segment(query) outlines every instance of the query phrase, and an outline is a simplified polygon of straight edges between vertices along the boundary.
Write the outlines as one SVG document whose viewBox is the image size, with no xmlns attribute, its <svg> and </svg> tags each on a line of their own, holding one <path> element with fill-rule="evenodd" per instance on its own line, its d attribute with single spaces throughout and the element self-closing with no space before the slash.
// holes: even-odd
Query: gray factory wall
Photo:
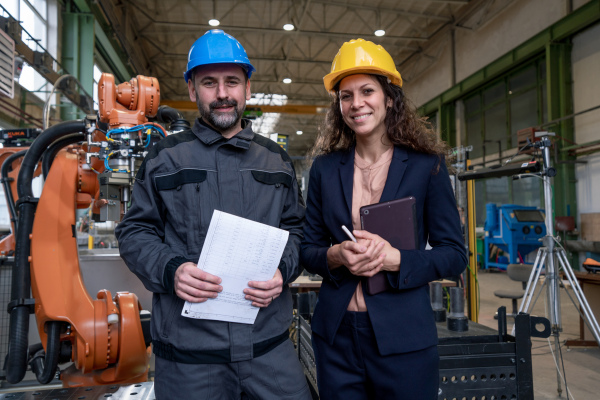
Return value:
<svg viewBox="0 0 600 400">
<path fill-rule="evenodd" d="M 600 75 L 597 70 L 600 63 L 600 24 L 598 24 L 574 37 L 572 54 L 573 76 L 574 112 L 577 113 L 600 105 Z M 589 223 L 590 218 L 583 215 L 589 213 L 600 213 L 600 152 L 586 156 L 578 157 L 578 161 L 584 161 L 575 165 L 577 202 L 579 213 L 577 226 L 582 229 L 582 219 L 587 218 Z M 595 110 L 575 117 L 575 142 L 580 143 L 586 143 L 600 140 L 600 109 Z M 578 255 L 580 264 L 590 255 L 582 252 Z"/>
<path fill-rule="evenodd" d="M 452 78 L 451 38 L 449 34 L 441 35 L 425 49 L 423 59 L 416 57 L 400 67 L 400 73 L 407 78 L 405 89 L 417 106 L 424 104 L 467 77 L 478 71 L 498 58 L 563 18 L 567 15 L 564 0 L 523 0 L 512 2 L 492 20 L 472 31 L 468 29 L 456 29 L 455 33 L 456 73 L 455 82 Z M 573 9 L 578 8 L 590 0 L 573 0 Z"/>
<path fill-rule="evenodd" d="M 572 54 L 573 76 L 574 112 L 576 113 L 600 105 L 600 76 L 598 68 L 600 61 L 600 23 L 574 37 Z M 580 213 L 600 212 L 600 152 L 587 156 L 579 157 L 578 160 L 587 162 L 576 165 L 577 190 L 578 208 Z M 575 142 L 582 143 L 600 140 L 600 109 L 595 110 L 575 117 Z"/>
</svg>

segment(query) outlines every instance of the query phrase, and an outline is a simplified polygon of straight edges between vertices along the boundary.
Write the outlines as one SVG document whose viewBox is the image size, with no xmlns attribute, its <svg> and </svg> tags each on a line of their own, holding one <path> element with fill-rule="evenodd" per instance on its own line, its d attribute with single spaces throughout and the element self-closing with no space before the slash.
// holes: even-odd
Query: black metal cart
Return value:
<svg viewBox="0 0 600 400">
<path fill-rule="evenodd" d="M 499 331 L 470 321 L 468 330 L 464 332 L 449 331 L 445 322 L 437 324 L 439 341 L 440 366 L 438 400 L 474 399 L 519 400 L 534 400 L 531 349 L 531 337 L 547 338 L 550 334 L 550 322 L 545 318 L 531 316 L 527 314 L 521 314 L 516 317 L 515 337 L 506 333 L 506 309 L 502 306 L 499 310 Z M 318 399 L 318 394 L 316 369 L 311 339 L 310 314 L 300 313 L 297 318 L 297 328 L 296 342 L 299 358 L 302 365 L 314 399 Z"/>
</svg>

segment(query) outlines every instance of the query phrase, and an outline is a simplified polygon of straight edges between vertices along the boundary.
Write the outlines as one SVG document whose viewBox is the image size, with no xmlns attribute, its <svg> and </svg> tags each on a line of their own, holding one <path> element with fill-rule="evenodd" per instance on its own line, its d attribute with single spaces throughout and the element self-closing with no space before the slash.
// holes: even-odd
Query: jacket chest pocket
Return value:
<svg viewBox="0 0 600 400">
<path fill-rule="evenodd" d="M 168 222 L 187 245 L 188 248 L 195 248 L 199 247 L 201 239 L 202 217 L 202 209 L 211 206 L 205 203 L 204 197 L 209 197 L 204 193 L 206 189 L 207 171 L 196 169 L 183 169 L 172 174 L 160 176 L 155 178 L 156 186 L 164 201 L 167 209 L 169 221 Z"/>
<path fill-rule="evenodd" d="M 270 172 L 258 170 L 252 170 L 251 173 L 255 183 L 255 193 L 253 193 L 254 203 L 261 204 L 262 202 L 262 207 L 257 208 L 255 217 L 259 222 L 270 224 L 274 226 L 278 226 L 279 220 L 285 201 L 287 194 L 293 183 L 292 176 L 284 172 Z M 264 207 L 266 203 L 269 207 Z M 256 199 L 262 200 L 257 202 Z"/>
</svg>

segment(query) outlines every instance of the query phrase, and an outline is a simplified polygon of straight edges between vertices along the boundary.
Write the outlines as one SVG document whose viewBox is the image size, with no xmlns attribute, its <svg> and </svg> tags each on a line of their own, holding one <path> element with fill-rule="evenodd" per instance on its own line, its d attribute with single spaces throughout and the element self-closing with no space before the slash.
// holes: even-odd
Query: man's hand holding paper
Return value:
<svg viewBox="0 0 600 400">
<path fill-rule="evenodd" d="M 244 290 L 245 298 L 252 301 L 252 305 L 256 307 L 266 307 L 271 304 L 273 300 L 279 296 L 283 288 L 283 279 L 280 270 L 277 269 L 273 278 L 267 281 L 251 281 L 247 284 L 250 288 Z"/>
<path fill-rule="evenodd" d="M 194 303 L 199 303 L 204 302 L 210 298 L 216 298 L 219 292 L 223 291 L 223 287 L 219 285 L 222 280 L 217 276 L 213 275 L 198 268 L 197 265 L 191 262 L 186 262 L 179 266 L 175 274 L 174 280 L 175 284 L 175 292 L 178 297 L 184 300 Z"/>
</svg>

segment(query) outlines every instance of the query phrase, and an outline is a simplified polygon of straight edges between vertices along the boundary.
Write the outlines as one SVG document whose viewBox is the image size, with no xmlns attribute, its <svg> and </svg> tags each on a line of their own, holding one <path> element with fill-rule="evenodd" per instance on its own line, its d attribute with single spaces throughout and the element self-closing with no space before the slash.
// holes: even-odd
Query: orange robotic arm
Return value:
<svg viewBox="0 0 600 400">
<path fill-rule="evenodd" d="M 31 232 L 31 283 L 37 326 L 46 354 L 55 354 L 57 345 L 63 350 L 70 349 L 73 365 L 61 373 L 60 377 L 65 387 L 117 383 L 130 383 L 146 381 L 150 354 L 148 346 L 149 340 L 144 334 L 139 301 L 133 293 L 119 292 L 113 297 L 108 290 L 101 290 L 94 299 L 87 293 L 80 270 L 75 231 L 75 208 L 87 208 L 93 201 L 103 220 L 119 220 L 125 211 L 135 171 L 146 153 L 145 149 L 152 139 L 151 132 L 159 130 L 146 119 L 156 114 L 160 98 L 158 81 L 154 78 L 140 76 L 115 87 L 113 75 L 103 74 L 99 82 L 100 122 L 108 123 L 109 129 L 103 132 L 90 120 L 82 134 L 88 140 L 81 146 L 70 146 L 58 152 L 54 159 L 38 202 Z"/>
</svg>

